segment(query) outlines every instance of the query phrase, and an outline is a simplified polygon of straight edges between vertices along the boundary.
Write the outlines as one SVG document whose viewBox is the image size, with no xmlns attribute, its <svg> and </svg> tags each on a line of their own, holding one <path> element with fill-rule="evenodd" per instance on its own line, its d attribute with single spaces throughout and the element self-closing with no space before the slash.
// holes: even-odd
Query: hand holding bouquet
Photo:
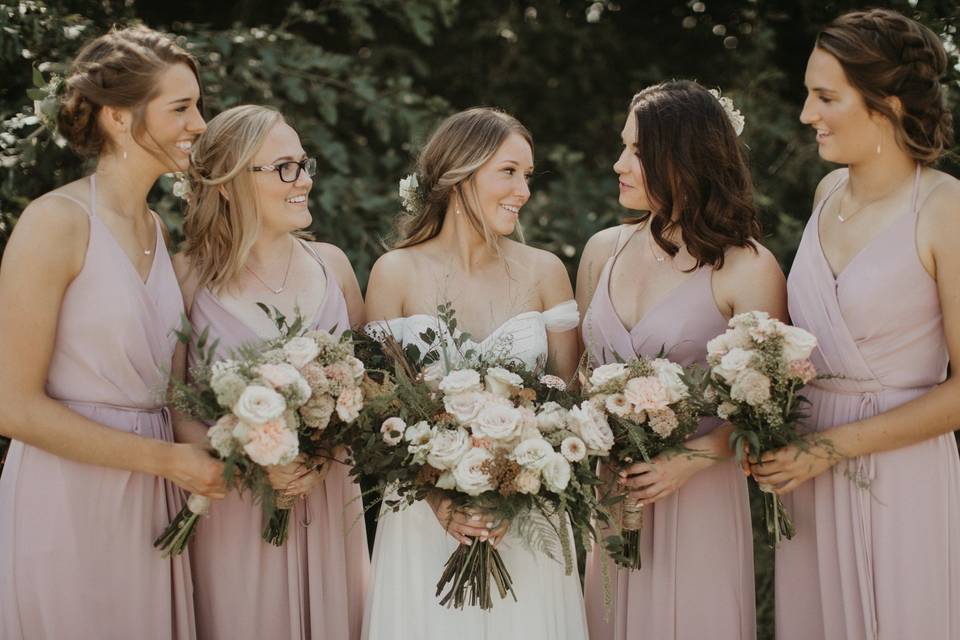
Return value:
<svg viewBox="0 0 960 640">
<path fill-rule="evenodd" d="M 612 429 L 613 443 L 597 453 L 608 456 L 612 466 L 621 469 L 640 461 L 646 462 L 669 450 L 682 448 L 684 441 L 697 429 L 699 422 L 698 404 L 693 397 L 681 366 L 664 358 L 648 359 L 641 358 L 626 364 L 620 363 L 605 364 L 591 371 L 583 384 L 588 400 L 575 409 L 577 417 L 592 413 L 605 415 Z M 621 535 L 608 537 L 605 547 L 616 563 L 631 569 L 638 569 L 641 565 L 639 536 L 642 525 L 643 508 L 636 499 L 626 495 L 617 497 L 614 519 L 619 527 Z"/>
<path fill-rule="evenodd" d="M 716 405 L 716 415 L 734 425 L 730 443 L 740 462 L 746 450 L 757 459 L 766 452 L 802 442 L 800 422 L 803 417 L 802 407 L 805 400 L 799 393 L 801 388 L 817 376 L 816 371 L 809 359 L 816 342 L 815 337 L 802 329 L 784 324 L 763 312 L 756 311 L 736 315 L 729 321 L 729 330 L 708 342 L 708 363 L 711 367 L 709 392 Z M 770 487 L 760 486 L 764 493 L 765 516 L 769 543 L 775 547 L 783 538 L 792 539 L 795 529 L 779 498 Z"/>
</svg>

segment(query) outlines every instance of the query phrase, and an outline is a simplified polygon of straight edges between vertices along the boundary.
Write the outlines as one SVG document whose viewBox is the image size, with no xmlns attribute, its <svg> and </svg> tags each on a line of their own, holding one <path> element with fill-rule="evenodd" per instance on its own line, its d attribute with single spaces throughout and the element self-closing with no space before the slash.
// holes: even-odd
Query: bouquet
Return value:
<svg viewBox="0 0 960 640">
<path fill-rule="evenodd" d="M 736 315 L 729 322 L 727 331 L 709 342 L 707 360 L 710 367 L 708 394 L 716 406 L 715 415 L 734 424 L 729 443 L 741 462 L 746 448 L 757 459 L 765 452 L 803 442 L 800 421 L 805 417 L 802 410 L 806 399 L 799 394 L 802 387 L 818 376 L 809 358 L 816 343 L 815 337 L 806 331 L 771 318 L 764 312 L 754 311 Z M 795 529 L 779 498 L 770 487 L 762 486 L 766 526 L 769 543 L 775 548 L 783 538 L 793 538 Z"/>
<path fill-rule="evenodd" d="M 206 433 L 214 455 L 225 462 L 227 486 L 250 491 L 263 508 L 266 521 L 262 538 L 278 547 L 286 541 L 293 500 L 277 496 L 268 480 L 266 467 L 288 464 L 301 457 L 308 466 L 319 466 L 340 442 L 342 427 L 356 421 L 364 402 L 363 382 L 365 367 L 355 356 L 351 337 L 346 333 L 338 339 L 326 331 L 303 331 L 299 317 L 291 326 L 280 313 L 266 309 L 281 330 L 281 336 L 244 346 L 229 358 L 214 362 L 216 343 L 208 343 L 206 330 L 196 344 L 201 356 L 199 365 L 192 368 L 190 384 L 174 384 L 173 405 L 193 418 L 214 423 Z M 210 500 L 195 494 L 154 543 L 165 555 L 182 553 L 200 515 L 207 513 Z M 180 331 L 180 339 L 189 342 L 189 331 Z"/>
<path fill-rule="evenodd" d="M 648 359 L 641 358 L 628 363 L 611 363 L 595 368 L 584 381 L 584 390 L 589 399 L 575 410 L 603 414 L 612 428 L 613 442 L 606 452 L 613 467 L 623 468 L 641 460 L 649 463 L 651 459 L 669 450 L 681 450 L 686 439 L 695 432 L 699 424 L 700 408 L 682 367 L 664 358 Z M 619 527 L 620 535 L 607 537 L 605 547 L 616 563 L 633 570 L 641 566 L 639 537 L 643 521 L 643 508 L 637 500 L 618 495 L 619 509 L 614 518 Z"/>
<path fill-rule="evenodd" d="M 569 527 L 580 542 L 592 534 L 596 479 L 587 456 L 593 440 L 612 443 L 612 434 L 602 417 L 590 416 L 590 426 L 579 429 L 570 409 L 574 400 L 559 377 L 539 376 L 513 363 L 477 363 L 447 370 L 447 357 L 434 351 L 422 356 L 408 345 L 405 350 L 390 336 L 377 337 L 395 370 L 390 390 L 373 399 L 360 420 L 351 449 L 355 474 L 363 476 L 385 494 L 385 505 L 394 511 L 441 490 L 459 507 L 485 511 L 498 520 L 511 520 L 511 528 L 533 549 L 564 563 L 568 576 L 574 569 L 575 551 L 567 533 Z M 452 553 L 438 581 L 436 594 L 443 605 L 462 609 L 466 603 L 487 610 L 492 608 L 491 582 L 503 599 L 509 594 L 516 600 L 509 571 L 497 549 L 488 540 L 474 539 L 471 545 L 462 544 Z M 422 336 L 428 345 L 437 337 L 430 329 Z"/>
</svg>

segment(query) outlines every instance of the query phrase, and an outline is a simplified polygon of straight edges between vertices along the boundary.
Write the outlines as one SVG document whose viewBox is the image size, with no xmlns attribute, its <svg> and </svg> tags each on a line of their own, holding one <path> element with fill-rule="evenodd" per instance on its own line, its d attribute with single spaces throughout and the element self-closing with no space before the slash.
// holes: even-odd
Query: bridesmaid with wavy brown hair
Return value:
<svg viewBox="0 0 960 640">
<path fill-rule="evenodd" d="M 765 456 L 752 470 L 758 481 L 776 487 L 797 527 L 796 537 L 778 548 L 776 571 L 777 637 L 785 640 L 817 638 L 946 639 L 960 637 L 960 460 L 952 432 L 960 422 L 960 378 L 945 379 L 948 361 L 960 359 L 960 181 L 931 167 L 952 145 L 952 124 L 939 80 L 949 64 L 942 44 L 931 30 L 891 10 L 871 10 L 843 14 L 820 32 L 806 69 L 807 97 L 800 120 L 814 128 L 821 158 L 848 166 L 826 175 L 816 191 L 814 212 L 806 228 L 789 279 L 789 311 L 794 324 L 813 333 L 820 343 L 813 360 L 819 372 L 835 377 L 815 381 L 804 393 L 812 402 L 810 423 L 820 440 L 807 447 L 789 447 Z"/>
<path fill-rule="evenodd" d="M 619 178 L 621 206 L 638 213 L 621 225 L 600 231 L 588 241 L 578 270 L 577 299 L 583 313 L 582 340 L 592 365 L 657 357 L 660 352 L 681 365 L 706 364 L 707 342 L 725 330 L 730 316 L 757 309 L 781 318 L 786 316 L 785 281 L 775 257 L 760 244 L 760 230 L 744 148 L 737 138 L 738 114 L 701 85 L 690 81 L 671 81 L 648 87 L 633 97 L 622 133 L 624 149 L 613 167 Z M 620 470 L 620 489 L 644 512 L 640 543 L 643 566 L 637 570 L 618 569 L 598 548 L 590 555 L 586 573 L 586 596 L 590 635 L 593 640 L 627 640 L 631 638 L 751 640 L 755 635 L 752 538 L 746 481 L 728 449 L 730 425 L 706 418 L 685 445 L 699 455 L 664 455 Z M 607 603 L 607 575 L 612 593 Z"/>
<path fill-rule="evenodd" d="M 159 217 L 147 207 L 147 194 L 161 174 L 187 169 L 192 142 L 205 130 L 198 73 L 194 59 L 166 36 L 142 27 L 113 31 L 86 44 L 72 64 L 59 114 L 59 130 L 79 155 L 96 161 L 94 173 L 37 198 L 23 213 L 7 246 L 0 276 L 0 431 L 14 438 L 0 483 L 0 631 L 1 638 L 193 638 L 195 634 L 191 581 L 187 557 L 163 558 L 150 544 L 183 505 L 183 495 L 174 485 L 215 497 L 223 495 L 222 467 L 200 447 L 174 443 L 170 416 L 163 403 L 183 307 Z"/>
</svg>

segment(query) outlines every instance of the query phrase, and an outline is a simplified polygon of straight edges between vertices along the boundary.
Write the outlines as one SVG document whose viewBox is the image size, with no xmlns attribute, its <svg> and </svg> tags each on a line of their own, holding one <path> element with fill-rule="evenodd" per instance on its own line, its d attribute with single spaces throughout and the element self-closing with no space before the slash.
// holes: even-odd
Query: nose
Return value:
<svg viewBox="0 0 960 640">
<path fill-rule="evenodd" d="M 297 187 L 309 189 L 312 188 L 313 183 L 313 179 L 309 175 L 305 169 L 300 171 L 298 176 L 294 183 Z"/>
<path fill-rule="evenodd" d="M 188 130 L 192 133 L 201 134 L 205 131 L 207 127 L 203 117 L 199 110 L 199 109 L 194 108 L 193 112 L 193 116 L 188 123 Z"/>
<path fill-rule="evenodd" d="M 801 113 L 799 118 L 801 123 L 809 125 L 815 123 L 819 118 L 816 107 L 815 97 L 811 94 L 805 99 Z"/>
<path fill-rule="evenodd" d="M 622 175 L 628 172 L 628 160 L 625 156 L 629 153 L 629 149 L 625 146 L 617 160 L 613 165 L 613 169 L 618 175 Z"/>
<path fill-rule="evenodd" d="M 517 191 L 517 194 L 522 197 L 525 203 L 529 198 L 531 193 L 527 177 L 523 175 L 519 175 L 519 183 Z"/>
</svg>

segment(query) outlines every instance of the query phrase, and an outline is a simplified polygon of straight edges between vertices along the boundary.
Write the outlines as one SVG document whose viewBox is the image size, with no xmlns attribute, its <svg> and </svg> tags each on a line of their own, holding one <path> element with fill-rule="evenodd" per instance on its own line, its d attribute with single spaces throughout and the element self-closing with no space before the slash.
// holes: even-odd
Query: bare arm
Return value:
<svg viewBox="0 0 960 640">
<path fill-rule="evenodd" d="M 541 263 L 539 267 L 538 290 L 544 310 L 548 310 L 575 297 L 566 268 L 557 256 L 541 251 L 539 256 Z M 578 361 L 579 349 L 577 328 L 563 331 L 547 331 L 548 348 L 547 371 L 569 381 L 574 375 Z"/>
<path fill-rule="evenodd" d="M 584 248 L 578 267 L 576 282 L 576 300 L 581 316 L 581 327 L 586 313 L 595 292 L 600 275 L 606 261 L 615 249 L 615 244 L 621 227 L 614 227 L 599 232 L 591 237 Z M 582 333 L 577 331 L 578 345 L 581 352 L 585 349 L 582 337 Z"/>
<path fill-rule="evenodd" d="M 6 435 L 64 458 L 95 465 L 163 476 L 192 491 L 215 494 L 220 484 L 218 465 L 190 447 L 142 437 L 111 428 L 85 418 L 46 394 L 45 385 L 53 352 L 62 300 L 66 290 L 83 266 L 89 234 L 88 215 L 76 205 L 56 198 L 33 203 L 22 215 L 7 246 L 0 272 L 0 341 L 0 427 Z"/>
<path fill-rule="evenodd" d="M 413 268 L 409 260 L 398 251 L 391 251 L 380 257 L 373 266 L 368 283 L 366 299 L 366 317 L 368 321 L 381 320 L 389 320 L 403 316 L 406 287 L 406 283 L 412 274 Z"/>
<path fill-rule="evenodd" d="M 348 258 L 342 250 L 331 244 L 324 243 L 317 246 L 323 254 L 327 263 L 334 273 L 346 301 L 349 319 L 351 328 L 355 329 L 363 326 L 366 321 L 366 316 L 363 297 L 353 268 Z"/>
</svg>

